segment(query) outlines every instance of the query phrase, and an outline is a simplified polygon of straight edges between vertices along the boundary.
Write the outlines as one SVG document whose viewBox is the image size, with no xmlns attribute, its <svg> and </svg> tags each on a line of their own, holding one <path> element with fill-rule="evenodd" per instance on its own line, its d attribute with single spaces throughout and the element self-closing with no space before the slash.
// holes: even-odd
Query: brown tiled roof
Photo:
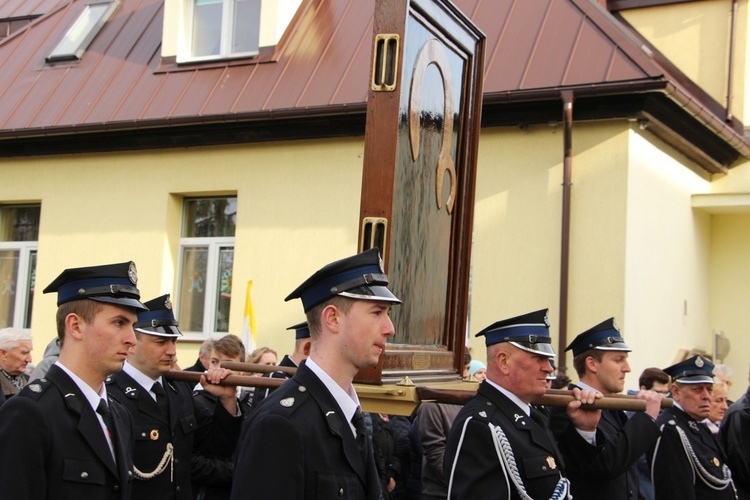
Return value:
<svg viewBox="0 0 750 500">
<path fill-rule="evenodd" d="M 25 28 L 0 41 L 0 139 L 75 132 L 130 129 L 252 120 L 364 113 L 367 96 L 375 0 L 305 0 L 292 25 L 272 55 L 250 60 L 180 66 L 161 59 L 163 0 L 125 0 L 78 62 L 45 64 L 45 58 L 86 3 L 80 0 L 0 0 L 0 19 L 19 15 L 44 14 Z M 585 0 L 453 0 L 487 35 L 484 93 L 485 104 L 558 98 L 560 89 L 573 89 L 580 95 L 628 94 L 657 90 L 698 109 L 693 115 L 705 116 L 706 126 L 727 141 L 736 139 L 736 148 L 747 148 L 743 138 L 720 120 L 706 95 L 695 95 L 676 77 L 655 60 L 639 39 L 598 4 Z"/>
</svg>

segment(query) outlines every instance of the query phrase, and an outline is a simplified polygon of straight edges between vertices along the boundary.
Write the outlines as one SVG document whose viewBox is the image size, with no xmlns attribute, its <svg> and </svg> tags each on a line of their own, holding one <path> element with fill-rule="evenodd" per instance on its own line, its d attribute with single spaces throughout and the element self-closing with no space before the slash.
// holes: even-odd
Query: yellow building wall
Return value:
<svg viewBox="0 0 750 500">
<path fill-rule="evenodd" d="M 55 334 L 56 294 L 43 295 L 40 291 L 65 268 L 133 260 L 137 263 L 141 295 L 144 301 L 165 293 L 175 293 L 182 195 L 236 194 L 238 199 L 233 298 L 230 314 L 230 332 L 241 336 L 247 280 L 253 280 L 252 298 L 256 317 L 258 345 L 270 345 L 279 351 L 279 357 L 293 348 L 293 334 L 284 329 L 304 319 L 302 308 L 298 300 L 285 303 L 283 299 L 312 273 L 330 261 L 356 253 L 363 143 L 361 138 L 321 142 L 275 143 L 225 147 L 53 157 L 6 159 L 2 160 L 3 181 L 0 185 L 0 201 L 41 201 L 41 211 L 36 294 L 31 325 L 38 359 L 45 345 Z M 184 344 L 179 350 L 180 365 L 187 366 L 194 362 L 198 346 Z"/>
<path fill-rule="evenodd" d="M 725 106 L 727 102 L 727 91 L 730 21 L 732 5 L 732 0 L 705 0 L 678 4 L 621 11 L 622 16 L 629 23 L 692 80 L 700 86 L 717 101 Z M 738 18 L 735 64 L 740 64 L 743 71 L 746 66 L 747 22 L 747 0 L 741 0 L 741 14 Z M 740 119 L 748 115 L 744 109 L 744 73 L 740 73 L 735 65 L 737 73 L 735 98 L 740 100 L 734 104 L 738 106 L 735 112 Z"/>
</svg>

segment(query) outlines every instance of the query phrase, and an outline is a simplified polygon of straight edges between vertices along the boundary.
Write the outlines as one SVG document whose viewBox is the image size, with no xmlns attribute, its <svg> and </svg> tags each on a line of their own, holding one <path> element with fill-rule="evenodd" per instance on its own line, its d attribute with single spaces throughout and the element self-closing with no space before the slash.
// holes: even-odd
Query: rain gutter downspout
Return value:
<svg viewBox="0 0 750 500">
<path fill-rule="evenodd" d="M 732 0 L 730 30 L 728 61 L 727 90 L 726 113 L 726 121 L 729 122 L 733 119 L 733 81 L 734 65 L 733 63 L 734 57 L 736 30 L 736 22 L 738 11 L 738 0 Z"/>
<path fill-rule="evenodd" d="M 574 95 L 572 91 L 562 91 L 561 95 L 563 102 L 563 118 L 564 142 L 563 151 L 564 155 L 563 166 L 563 171 L 561 247 L 560 298 L 559 313 L 560 321 L 559 326 L 558 365 L 557 369 L 560 376 L 564 376 L 567 368 L 564 352 L 567 345 L 569 268 L 570 224 L 570 212 L 572 165 L 572 141 L 573 107 Z"/>
</svg>

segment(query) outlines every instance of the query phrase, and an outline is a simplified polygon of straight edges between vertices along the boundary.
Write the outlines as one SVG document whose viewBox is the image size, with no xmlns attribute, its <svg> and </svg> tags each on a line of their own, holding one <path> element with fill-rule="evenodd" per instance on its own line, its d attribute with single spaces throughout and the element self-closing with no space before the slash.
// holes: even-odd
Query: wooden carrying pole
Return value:
<svg viewBox="0 0 750 500">
<path fill-rule="evenodd" d="M 296 373 L 296 368 L 274 365 L 269 365 L 250 363 L 224 361 L 219 365 L 222 367 L 230 370 L 244 372 L 267 373 L 282 372 L 291 376 Z"/>
<path fill-rule="evenodd" d="M 224 386 L 240 386 L 249 387 L 272 388 L 276 388 L 283 384 L 286 380 L 277 378 L 250 376 L 244 375 L 229 375 L 218 384 Z M 188 382 L 198 384 L 203 374 L 199 372 L 183 371 L 172 370 L 163 375 L 169 380 Z"/>
</svg>

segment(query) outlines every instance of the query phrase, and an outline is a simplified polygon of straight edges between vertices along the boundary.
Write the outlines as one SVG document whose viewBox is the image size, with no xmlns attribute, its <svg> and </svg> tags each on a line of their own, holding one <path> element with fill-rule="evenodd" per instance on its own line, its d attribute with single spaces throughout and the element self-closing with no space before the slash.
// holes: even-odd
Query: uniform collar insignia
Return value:
<svg viewBox="0 0 750 500">
<path fill-rule="evenodd" d="M 281 406 L 288 408 L 292 406 L 293 406 L 295 401 L 293 397 L 289 397 L 284 399 L 283 399 L 279 402 Z"/>
</svg>

